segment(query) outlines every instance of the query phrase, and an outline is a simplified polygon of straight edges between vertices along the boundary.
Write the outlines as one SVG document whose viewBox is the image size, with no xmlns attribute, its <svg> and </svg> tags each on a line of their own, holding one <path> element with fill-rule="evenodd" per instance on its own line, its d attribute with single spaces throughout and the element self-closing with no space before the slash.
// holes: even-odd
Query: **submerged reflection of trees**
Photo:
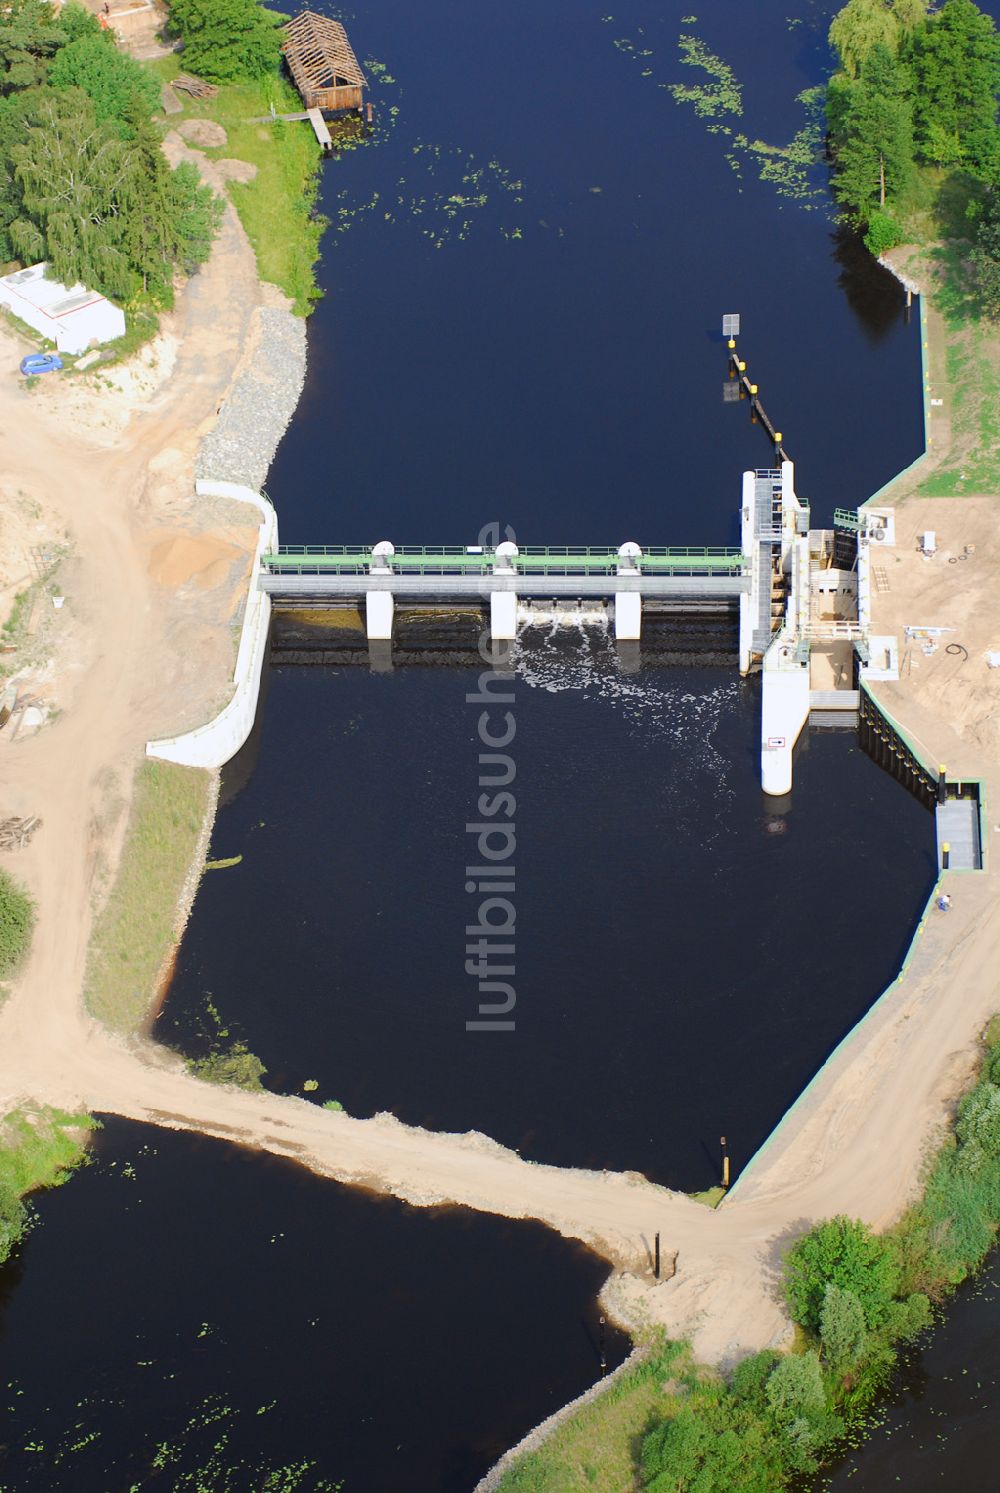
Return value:
<svg viewBox="0 0 1000 1493">
<path fill-rule="evenodd" d="M 868 252 L 859 234 L 845 225 L 840 225 L 831 235 L 832 255 L 841 268 L 838 284 L 845 294 L 849 306 L 871 341 L 876 342 L 882 339 L 897 321 L 904 306 L 904 292 L 900 283 Z"/>
</svg>

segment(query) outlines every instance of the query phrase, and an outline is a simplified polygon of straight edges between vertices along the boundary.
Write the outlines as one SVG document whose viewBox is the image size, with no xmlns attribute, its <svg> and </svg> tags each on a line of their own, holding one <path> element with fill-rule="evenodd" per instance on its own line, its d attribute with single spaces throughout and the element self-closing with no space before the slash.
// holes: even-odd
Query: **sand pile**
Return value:
<svg viewBox="0 0 1000 1493">
<path fill-rule="evenodd" d="M 206 591 L 226 582 L 235 563 L 244 568 L 248 566 L 250 557 L 246 550 L 210 536 L 198 536 L 180 533 L 155 541 L 150 550 L 148 568 L 152 579 L 161 587 L 172 589 L 191 583 Z"/>
</svg>

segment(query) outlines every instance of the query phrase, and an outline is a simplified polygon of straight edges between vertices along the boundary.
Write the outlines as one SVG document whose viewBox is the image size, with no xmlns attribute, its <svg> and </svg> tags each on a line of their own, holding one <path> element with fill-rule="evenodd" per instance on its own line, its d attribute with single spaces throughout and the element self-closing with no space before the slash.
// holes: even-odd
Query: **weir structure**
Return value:
<svg viewBox="0 0 1000 1493">
<path fill-rule="evenodd" d="M 244 498 L 263 514 L 234 683 L 235 696 L 216 720 L 181 737 L 148 743 L 147 754 L 191 765 L 219 767 L 243 744 L 253 721 L 273 606 L 287 612 L 338 612 L 363 616 L 371 664 L 378 669 L 389 664 L 398 615 L 433 608 L 486 618 L 492 641 L 510 641 L 523 623 L 570 623 L 610 614 L 624 668 L 637 668 L 644 621 L 704 613 L 737 618 L 740 674 L 761 674 L 761 782 L 765 793 L 779 800 L 792 789 L 794 750 L 807 721 L 819 728 L 858 727 L 863 748 L 908 785 L 938 816 L 939 864 L 950 869 L 979 869 L 983 863 L 978 784 L 949 782 L 944 767 L 931 772 L 871 696 L 870 682 L 899 679 L 899 640 L 871 632 L 871 597 L 885 583 L 879 552 L 895 545 L 895 511 L 873 499 L 858 509 L 836 509 L 833 529 L 812 529 L 808 505 L 795 494 L 795 468 L 736 347 L 738 317 L 726 317 L 723 326 L 730 350 L 726 402 L 748 401 L 753 421 L 762 425 L 774 449 L 773 466 L 743 472 L 739 548 L 644 546 L 629 540 L 614 548 L 520 546 L 510 541 L 462 546 L 396 546 L 387 539 L 371 545 L 292 546 L 279 544 L 277 517 L 268 499 L 226 482 L 198 482 L 198 492 Z"/>
<path fill-rule="evenodd" d="M 791 753 L 810 708 L 809 657 L 801 642 L 810 614 L 808 596 L 810 578 L 808 510 L 795 495 L 793 462 L 784 458 L 779 466 L 744 473 L 740 548 L 642 546 L 630 540 L 615 548 L 519 546 L 507 541 L 491 546 L 396 546 L 386 539 L 373 545 L 275 546 L 262 554 L 256 585 L 277 607 L 363 610 L 369 644 L 391 644 L 398 605 L 483 606 L 493 641 L 514 640 L 520 623 L 550 615 L 557 621 L 573 618 L 572 604 L 599 603 L 611 609 L 615 639 L 620 645 L 639 644 L 645 613 L 739 610 L 739 667 L 743 674 L 763 669 L 762 781 L 766 792 L 783 795 L 791 788 Z"/>
</svg>

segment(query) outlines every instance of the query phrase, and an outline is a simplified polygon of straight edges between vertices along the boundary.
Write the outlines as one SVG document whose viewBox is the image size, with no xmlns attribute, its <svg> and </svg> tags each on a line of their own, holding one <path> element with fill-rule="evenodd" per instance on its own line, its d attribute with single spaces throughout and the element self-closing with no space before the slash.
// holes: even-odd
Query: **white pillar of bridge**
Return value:
<svg viewBox="0 0 1000 1493">
<path fill-rule="evenodd" d="M 369 590 L 366 594 L 366 628 L 368 640 L 386 641 L 392 638 L 394 610 L 394 599 L 391 589 Z M 389 541 L 381 541 L 373 547 L 369 572 L 371 576 L 391 576 L 394 547 Z"/>
<path fill-rule="evenodd" d="M 493 640 L 508 641 L 515 639 L 517 632 L 517 593 L 512 590 L 490 591 L 490 632 Z M 517 545 L 505 540 L 497 545 L 494 553 L 493 574 L 497 576 L 516 576 Z"/>
<path fill-rule="evenodd" d="M 615 590 L 615 616 L 614 621 L 616 641 L 639 641 L 641 633 L 642 598 L 638 591 Z M 641 547 L 632 541 L 621 544 L 618 550 L 617 576 L 629 576 L 637 580 L 640 575 Z"/>
</svg>

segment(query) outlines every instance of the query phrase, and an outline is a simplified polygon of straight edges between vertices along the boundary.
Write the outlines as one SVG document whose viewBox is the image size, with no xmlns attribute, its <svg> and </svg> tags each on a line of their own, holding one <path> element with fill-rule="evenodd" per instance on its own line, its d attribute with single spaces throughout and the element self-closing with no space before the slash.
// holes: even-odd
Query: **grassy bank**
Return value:
<svg viewBox="0 0 1000 1493">
<path fill-rule="evenodd" d="M 954 236 L 939 245 L 922 249 L 910 257 L 911 266 L 922 284 L 929 285 L 932 303 L 942 320 L 944 344 L 937 357 L 942 365 L 934 370 L 934 391 L 944 397 L 950 424 L 948 451 L 930 452 L 934 467 L 915 489 L 922 495 L 936 497 L 960 497 L 965 494 L 996 493 L 1000 488 L 1000 344 L 995 323 L 984 315 L 977 304 L 968 259 L 972 242 Z"/>
<path fill-rule="evenodd" d="M 214 98 L 198 100 L 177 93 L 184 112 L 167 117 L 170 129 L 189 119 L 207 119 L 226 129 L 227 144 L 204 152 L 208 158 L 238 159 L 255 167 L 257 175 L 251 183 L 232 182 L 228 189 L 256 255 L 260 279 L 279 286 L 292 301 L 298 314 L 307 315 L 317 295 L 313 271 L 325 222 L 314 215 L 321 150 L 308 123 L 252 123 L 274 109 L 277 114 L 301 111 L 301 98 L 284 77 L 277 77 L 222 85 Z M 177 54 L 148 64 L 162 84 L 183 70 Z"/>
<path fill-rule="evenodd" d="M 87 1009 L 113 1029 L 128 1032 L 141 1028 L 147 1016 L 152 989 L 174 943 L 178 903 L 193 863 L 212 791 L 209 773 L 147 759 L 139 770 L 123 856 L 116 883 L 96 926 L 91 943 L 85 985 Z"/>
<path fill-rule="evenodd" d="M 84 1158 L 86 1137 L 95 1124 L 89 1115 L 69 1114 L 55 1109 L 17 1110 L 0 1121 L 0 1265 L 6 1260 L 11 1250 L 23 1235 L 28 1223 L 28 1213 L 21 1198 L 38 1187 L 59 1185 Z"/>
<path fill-rule="evenodd" d="M 1000 1018 L 995 1018 L 984 1038 L 979 1080 L 958 1106 L 953 1133 L 929 1165 L 921 1198 L 889 1232 L 876 1236 L 863 1224 L 840 1218 L 818 1225 L 794 1244 L 784 1263 L 784 1290 L 799 1333 L 792 1354 L 760 1353 L 741 1364 L 730 1381 L 693 1361 L 687 1345 L 654 1338 L 647 1358 L 611 1389 L 560 1426 L 540 1450 L 525 1456 L 501 1479 L 500 1493 L 620 1493 L 683 1493 L 694 1488 L 739 1493 L 769 1493 L 794 1486 L 841 1446 L 846 1435 L 856 1442 L 870 1423 L 872 1405 L 889 1383 L 900 1349 L 926 1327 L 933 1308 L 983 1263 L 1000 1227 Z"/>
<path fill-rule="evenodd" d="M 503 1493 L 574 1493 L 578 1489 L 590 1493 L 627 1493 L 635 1487 L 636 1452 L 649 1426 L 662 1414 L 668 1399 L 662 1386 L 671 1380 L 671 1364 L 676 1361 L 681 1345 L 669 1344 L 662 1334 L 649 1340 L 646 1355 L 617 1380 L 607 1393 L 581 1409 L 557 1429 L 541 1449 L 524 1457 L 509 1470 L 500 1484 Z"/>
</svg>

